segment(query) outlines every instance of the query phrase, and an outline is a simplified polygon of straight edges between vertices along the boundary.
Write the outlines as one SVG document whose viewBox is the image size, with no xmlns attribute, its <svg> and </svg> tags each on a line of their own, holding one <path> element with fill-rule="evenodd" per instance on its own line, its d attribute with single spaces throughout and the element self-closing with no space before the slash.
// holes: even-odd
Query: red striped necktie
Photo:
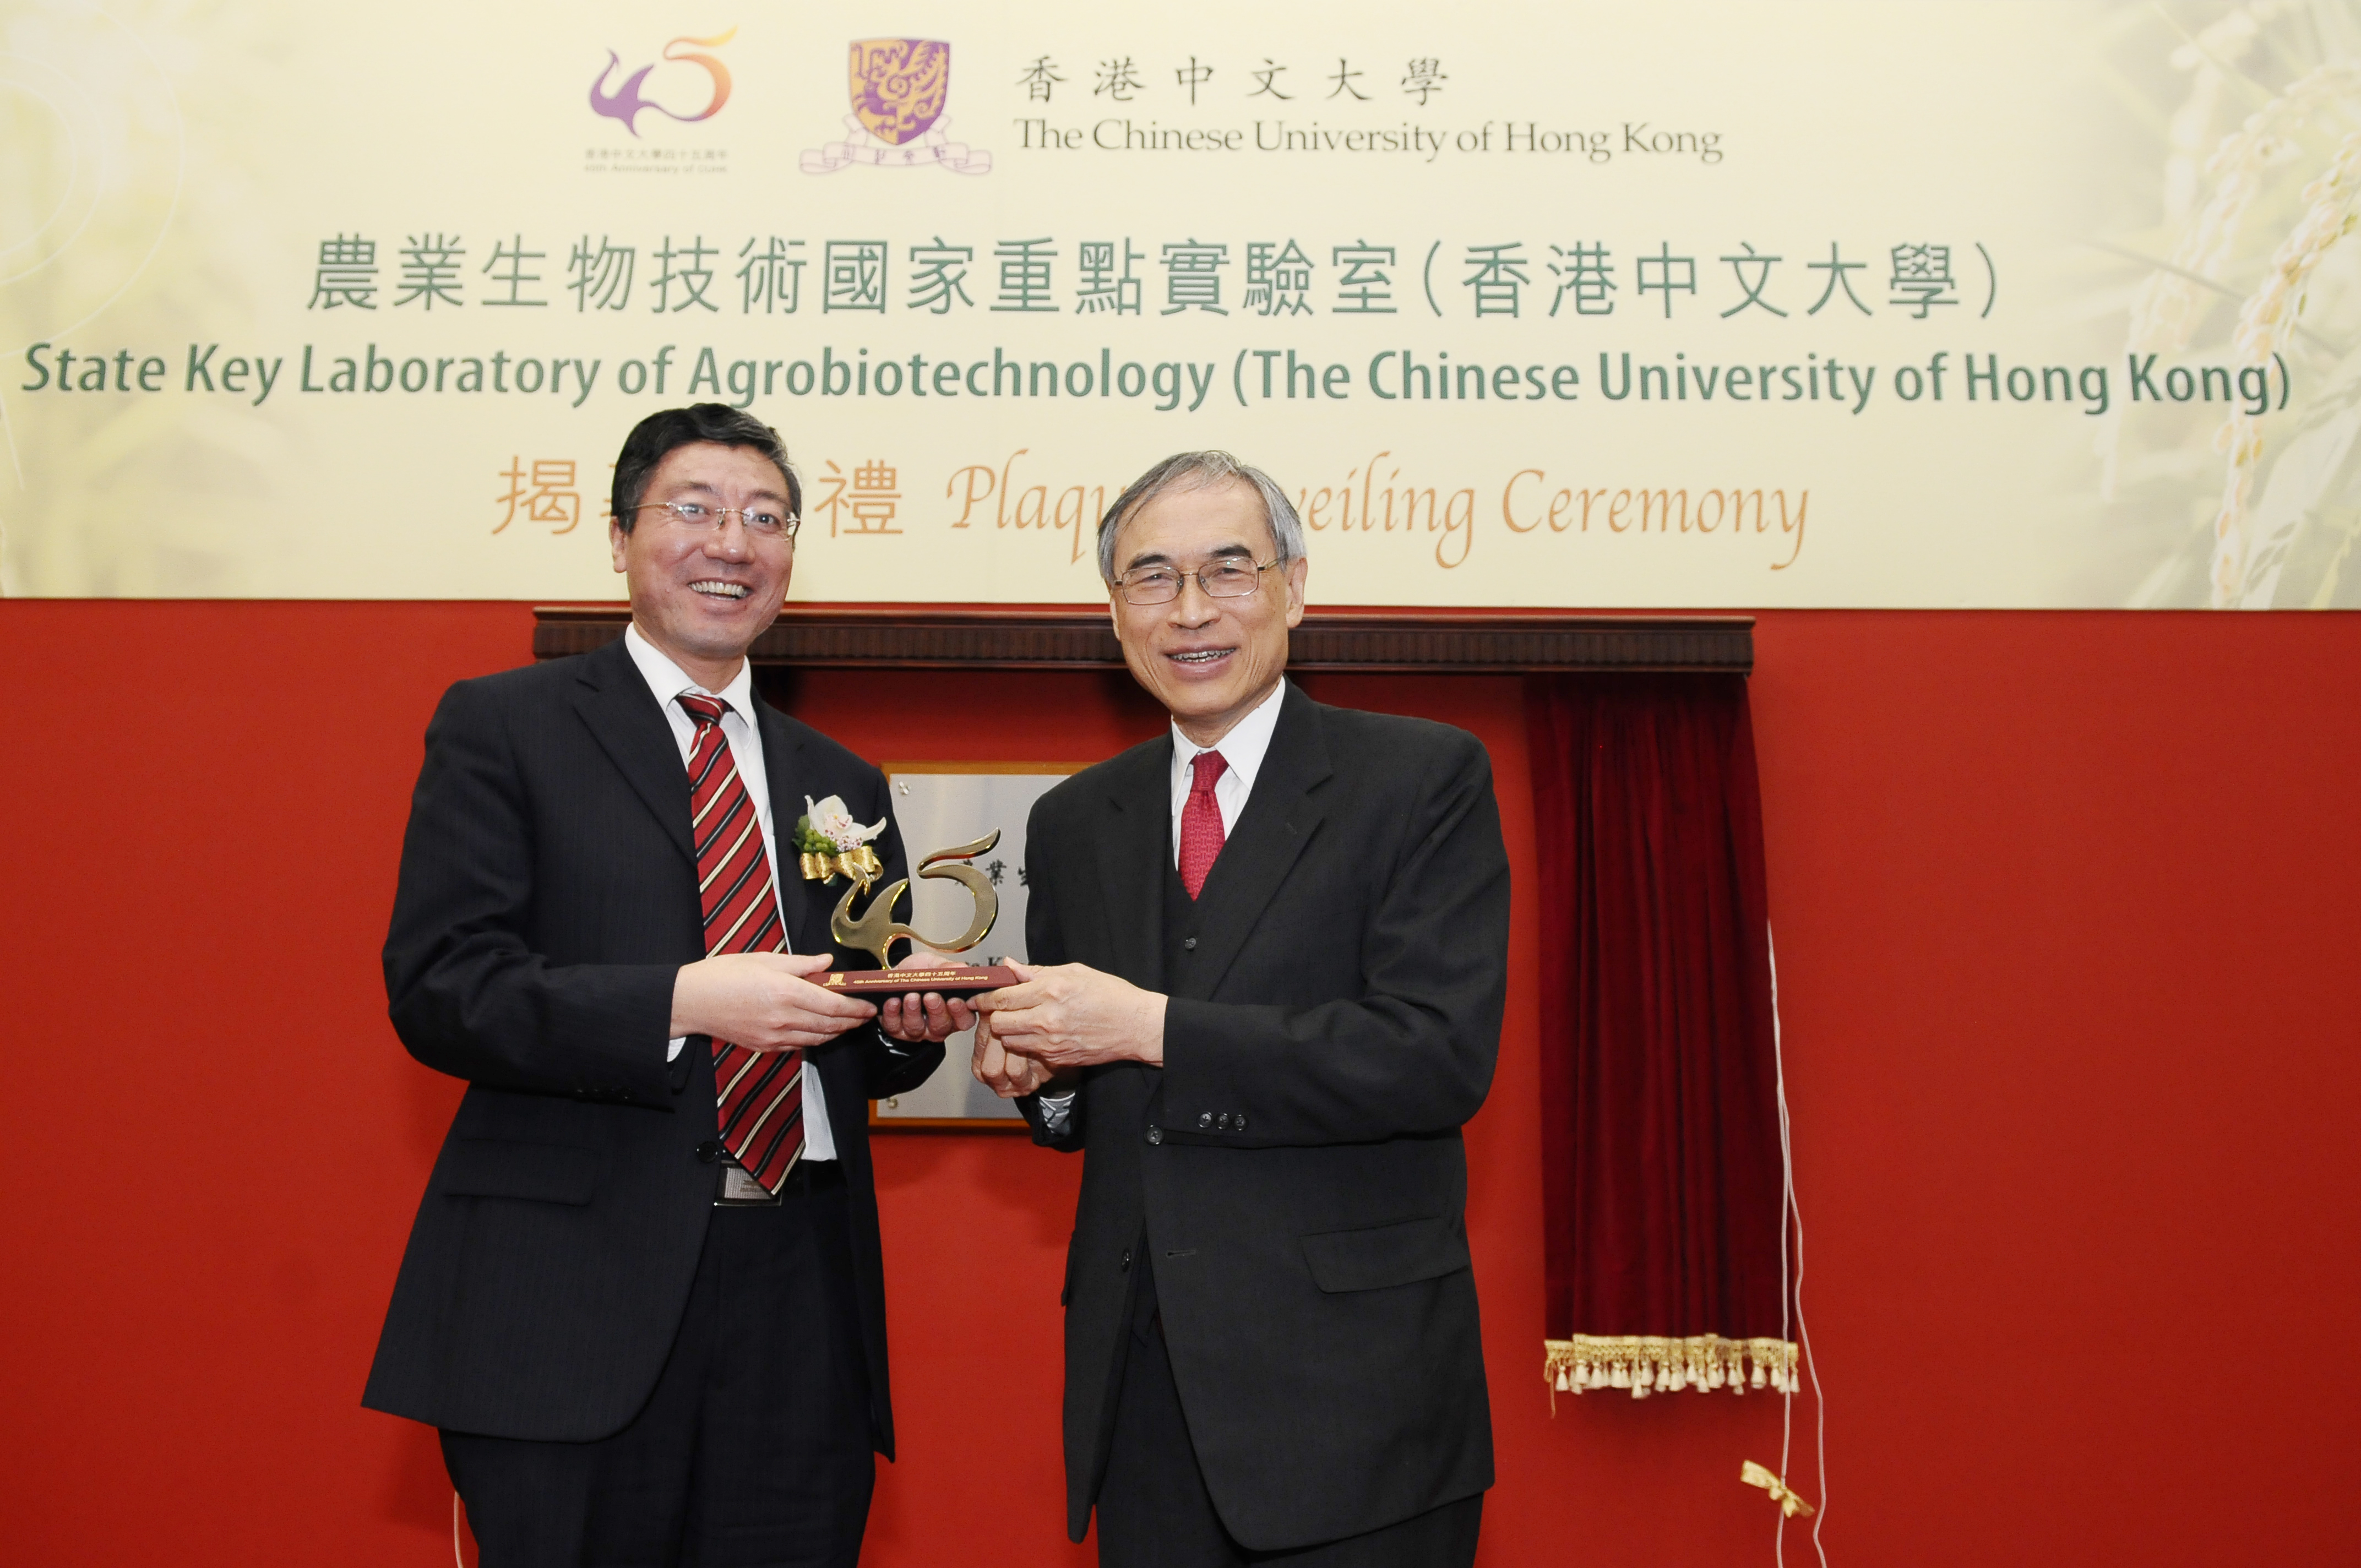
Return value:
<svg viewBox="0 0 2361 1568">
<path fill-rule="evenodd" d="M 788 951 L 787 938 L 760 821 L 719 721 L 729 706 L 716 697 L 685 693 L 677 699 L 697 726 L 688 764 L 693 828 L 708 955 Z M 716 1038 L 713 1044 L 720 1139 L 751 1176 L 774 1196 L 804 1148 L 801 1051 L 755 1051 Z"/>
<path fill-rule="evenodd" d="M 1217 751 L 1202 751 L 1192 761 L 1191 786 L 1182 811 L 1178 870 L 1191 899 L 1196 899 L 1225 841 L 1225 831 L 1214 793 L 1215 784 L 1227 768 L 1226 760 Z"/>
</svg>

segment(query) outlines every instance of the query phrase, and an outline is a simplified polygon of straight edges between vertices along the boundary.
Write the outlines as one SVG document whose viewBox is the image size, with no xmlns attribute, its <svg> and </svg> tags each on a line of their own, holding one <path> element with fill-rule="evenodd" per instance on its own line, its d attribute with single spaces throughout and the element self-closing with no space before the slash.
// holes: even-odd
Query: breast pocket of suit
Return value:
<svg viewBox="0 0 2361 1568">
<path fill-rule="evenodd" d="M 570 1206 L 588 1205 L 597 1189 L 599 1159 L 595 1151 L 570 1146 L 496 1139 L 459 1139 L 452 1146 L 445 1158 L 439 1188 L 445 1197 L 500 1198 Z"/>
<path fill-rule="evenodd" d="M 1473 1267 L 1463 1222 L 1456 1216 L 1433 1216 L 1363 1228 L 1306 1234 L 1300 1239 L 1314 1282 L 1322 1291 L 1332 1294 L 1375 1290 L 1441 1277 Z"/>
</svg>

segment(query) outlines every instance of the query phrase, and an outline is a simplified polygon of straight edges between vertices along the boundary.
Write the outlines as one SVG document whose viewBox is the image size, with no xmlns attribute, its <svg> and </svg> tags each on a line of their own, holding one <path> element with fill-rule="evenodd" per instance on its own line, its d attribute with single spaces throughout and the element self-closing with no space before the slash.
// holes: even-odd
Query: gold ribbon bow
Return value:
<svg viewBox="0 0 2361 1568">
<path fill-rule="evenodd" d="M 802 852 L 799 857 L 801 872 L 804 879 L 827 882 L 840 874 L 854 881 L 859 891 L 865 894 L 873 881 L 882 875 L 884 867 L 873 849 L 865 844 L 840 853 Z"/>
<path fill-rule="evenodd" d="M 1808 1517 L 1816 1513 L 1814 1508 L 1788 1487 L 1779 1476 L 1758 1464 L 1750 1460 L 1742 1462 L 1741 1477 L 1742 1483 L 1765 1489 L 1772 1499 L 1779 1503 L 1784 1515 L 1789 1518 Z"/>
</svg>

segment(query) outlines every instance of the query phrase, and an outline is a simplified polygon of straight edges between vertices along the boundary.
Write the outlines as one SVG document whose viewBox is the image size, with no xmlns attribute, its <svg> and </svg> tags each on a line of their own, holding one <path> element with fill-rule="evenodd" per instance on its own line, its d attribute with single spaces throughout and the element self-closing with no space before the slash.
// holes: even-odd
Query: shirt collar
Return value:
<svg viewBox="0 0 2361 1568">
<path fill-rule="evenodd" d="M 741 660 L 738 673 L 720 692 L 708 692 L 687 675 L 671 659 L 640 633 L 635 623 L 628 626 L 623 639 L 628 653 L 660 706 L 671 710 L 676 697 L 686 691 L 719 697 L 751 729 L 754 729 L 751 660 Z"/>
<path fill-rule="evenodd" d="M 1172 775 L 1176 791 L 1187 788 L 1195 757 L 1204 751 L 1218 751 L 1226 765 L 1225 775 L 1235 774 L 1243 790 L 1250 792 L 1275 730 L 1287 686 L 1283 678 L 1262 703 L 1237 722 L 1216 744 L 1202 748 L 1189 740 L 1175 721 L 1170 728 L 1173 745 Z"/>
</svg>

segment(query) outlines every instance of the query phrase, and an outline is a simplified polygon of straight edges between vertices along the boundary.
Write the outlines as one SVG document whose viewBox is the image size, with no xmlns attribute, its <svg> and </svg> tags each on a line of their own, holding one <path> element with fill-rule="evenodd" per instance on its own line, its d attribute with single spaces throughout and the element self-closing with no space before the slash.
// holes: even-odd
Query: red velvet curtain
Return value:
<svg viewBox="0 0 2361 1568">
<path fill-rule="evenodd" d="M 1553 1389 L 1785 1387 L 1795 1364 L 1782 1327 L 1784 1170 L 1779 1132 L 1759 790 L 1744 676 L 1586 674 L 1533 679 L 1527 698 L 1540 859 L 1548 1370 Z"/>
</svg>

